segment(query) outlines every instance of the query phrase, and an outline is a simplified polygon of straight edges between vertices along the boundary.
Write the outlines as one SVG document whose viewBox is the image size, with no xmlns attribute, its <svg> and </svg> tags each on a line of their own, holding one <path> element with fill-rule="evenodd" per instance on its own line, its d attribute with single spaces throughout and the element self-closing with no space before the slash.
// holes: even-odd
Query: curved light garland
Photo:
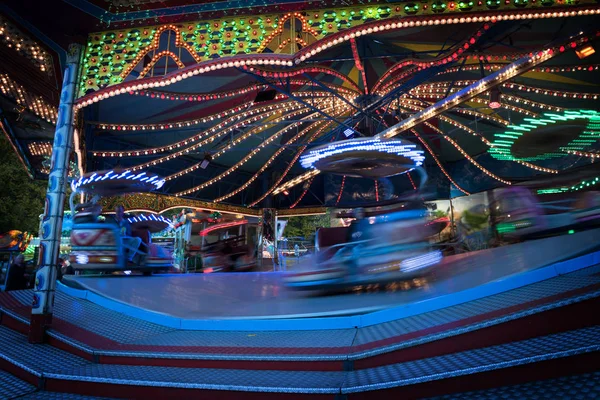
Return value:
<svg viewBox="0 0 600 400">
<path fill-rule="evenodd" d="M 265 126 L 252 129 L 246 132 L 242 135 L 234 140 L 229 144 L 212 155 L 213 160 L 223 155 L 228 150 L 240 143 L 244 140 L 260 132 L 269 129 Z M 200 168 L 202 161 L 201 161 L 183 170 L 169 176 L 165 178 L 167 181 L 178 178 L 184 175 Z M 297 122 L 293 123 L 278 131 L 267 140 L 273 140 L 302 123 L 302 120 Z M 285 120 L 308 112 L 309 108 L 305 108 L 296 112 L 290 113 L 274 120 L 275 123 L 280 122 Z"/>
<path fill-rule="evenodd" d="M 306 144 L 301 147 L 297 152 L 284 171 L 270 189 L 266 191 L 263 195 L 249 205 L 249 207 L 253 207 L 277 189 L 277 187 L 289 172 L 295 163 L 302 154 L 307 147 L 309 142 L 310 143 L 318 137 L 331 123 L 330 121 L 320 128 L 307 140 Z"/>
<path fill-rule="evenodd" d="M 191 146 L 173 153 L 169 155 L 132 167 L 132 170 L 138 170 L 164 162 L 182 156 L 198 149 L 204 145 L 212 142 L 237 128 L 246 124 L 258 121 L 269 116 L 280 112 L 280 109 L 272 112 L 264 113 L 241 122 L 231 127 L 226 130 L 208 137 L 204 140 Z M 180 143 L 189 143 L 189 139 Z M 297 106 L 291 106 L 292 110 Z M 207 134 L 203 135 L 207 137 Z M 180 147 L 181 145 L 175 147 Z"/>
<path fill-rule="evenodd" d="M 428 122 L 424 122 L 425 125 L 439 133 L 445 139 L 457 149 L 463 156 L 484 173 L 490 177 L 498 181 L 507 185 L 511 185 L 512 183 L 499 177 L 488 170 L 480 164 L 474 159 L 460 146 L 450 137 L 443 133 L 443 131 Z"/>
<path fill-rule="evenodd" d="M 300 121 L 285 128 L 277 132 L 270 137 L 253 150 L 243 158 L 231 167 L 226 171 L 213 178 L 202 184 L 181 192 L 175 194 L 175 196 L 180 196 L 187 195 L 194 192 L 201 190 L 215 183 L 229 175 L 251 159 L 260 151 L 284 133 L 292 129 L 303 121 Z M 313 116 L 319 113 L 314 113 Z"/>
<path fill-rule="evenodd" d="M 265 84 L 252 84 L 242 88 L 226 91 L 215 92 L 208 94 L 189 93 L 185 94 L 173 92 L 155 91 L 145 90 L 128 92 L 130 95 L 143 96 L 162 100 L 175 101 L 202 102 L 223 99 L 240 96 L 244 94 L 253 93 L 271 88 Z M 356 91 L 335 84 L 325 83 L 326 86 L 346 95 L 356 95 Z M 316 83 L 309 80 L 291 79 L 290 86 L 309 86 L 320 87 Z"/>
<path fill-rule="evenodd" d="M 358 37 L 376 32 L 424 26 L 481 22 L 489 22 L 507 20 L 558 18 L 581 15 L 591 15 L 600 14 L 600 7 L 590 6 L 584 9 L 562 11 L 554 10 L 525 10 L 503 11 L 499 12 L 495 15 L 483 15 L 479 13 L 442 16 L 412 17 L 375 21 L 331 35 L 320 41 L 304 48 L 294 56 L 289 56 L 281 54 L 273 55 L 262 54 L 237 56 L 200 62 L 199 64 L 159 78 L 147 78 L 139 82 L 124 82 L 105 88 L 84 96 L 77 101 L 76 107 L 81 108 L 107 98 L 132 91 L 167 86 L 192 76 L 224 68 L 228 68 L 259 65 L 286 66 L 290 67 L 300 63 L 331 47 Z M 185 47 L 187 43 L 181 43 Z"/>
<path fill-rule="evenodd" d="M 401 156 L 409 159 L 414 163 L 415 167 L 421 166 L 425 158 L 422 150 L 418 150 L 416 145 L 399 139 L 393 140 L 383 140 L 380 138 L 371 138 L 367 139 L 363 139 L 342 141 L 333 143 L 319 147 L 310 151 L 302 157 L 300 161 L 302 166 L 306 169 L 314 169 L 315 163 L 330 156 L 357 151 L 373 151 Z"/>
<path fill-rule="evenodd" d="M 307 194 L 314 179 L 314 177 L 310 179 L 306 185 L 306 187 L 301 194 L 296 200 L 293 204 L 291 204 L 289 208 L 292 209 L 296 207 L 305 196 Z"/>
<path fill-rule="evenodd" d="M 488 30 L 495 21 L 492 21 L 487 23 L 481 28 L 476 31 L 472 36 L 461 43 L 453 46 L 455 50 L 451 50 L 451 54 L 438 57 L 434 59 L 425 61 L 413 59 L 409 60 L 404 60 L 396 64 L 387 70 L 376 83 L 373 87 L 373 92 L 376 92 L 383 83 L 396 71 L 401 68 L 408 66 L 416 66 L 418 71 L 434 66 L 444 64 L 451 62 L 457 61 L 461 55 L 473 45 L 477 43 L 478 39 L 482 36 L 484 32 Z"/>
<path fill-rule="evenodd" d="M 312 178 L 321 172 L 317 169 L 311 169 L 303 174 L 296 177 L 288 181 L 282 185 L 273 190 L 272 195 L 276 195 L 302 182 Z"/>
<path fill-rule="evenodd" d="M 493 145 L 489 140 L 482 135 L 476 132 L 470 128 L 450 118 L 440 115 L 436 116 L 441 120 L 442 120 L 472 135 L 477 137 L 484 143 L 489 146 Z M 410 103 L 406 104 L 401 98 L 400 100 L 401 104 L 406 108 L 414 110 L 419 111 L 423 110 L 423 107 L 416 106 Z"/>
<path fill-rule="evenodd" d="M 521 161 L 523 162 L 544 160 L 553 158 L 562 157 L 571 152 L 579 152 L 594 143 L 600 140 L 600 113 L 593 110 L 580 110 L 578 111 L 566 111 L 560 114 L 556 113 L 545 113 L 538 119 L 525 118 L 524 122 L 518 125 L 508 126 L 508 130 L 495 134 L 494 147 L 488 150 L 493 157 L 499 160 Z M 576 120 L 587 120 L 588 124 L 578 138 L 573 140 L 566 145 L 559 148 L 559 151 L 547 153 L 530 157 L 517 157 L 512 154 L 511 150 L 516 140 L 528 132 L 561 122 Z"/>
<path fill-rule="evenodd" d="M 421 137 L 415 129 L 409 130 L 415 135 L 427 150 L 434 160 L 442 172 L 451 183 L 458 189 L 466 195 L 470 195 L 470 193 L 465 190 L 454 181 L 450 175 L 443 166 L 433 151 L 429 146 L 425 140 Z M 417 188 L 409 174 L 409 176 L 412 184 L 416 191 Z"/>
<path fill-rule="evenodd" d="M 189 127 L 200 124 L 208 123 L 218 119 L 224 118 L 228 116 L 234 116 L 228 122 L 232 122 L 236 120 L 235 115 L 236 117 L 240 111 L 253 107 L 255 103 L 251 102 L 245 105 L 233 107 L 233 108 L 201 118 L 168 123 L 144 124 L 122 124 L 98 123 L 97 127 L 104 130 L 114 130 L 126 132 L 135 132 L 149 130 L 160 130 Z M 94 156 L 104 156 L 103 153 L 112 153 L 105 151 L 103 152 L 94 152 Z M 225 120 L 221 124 L 227 123 Z"/>
</svg>

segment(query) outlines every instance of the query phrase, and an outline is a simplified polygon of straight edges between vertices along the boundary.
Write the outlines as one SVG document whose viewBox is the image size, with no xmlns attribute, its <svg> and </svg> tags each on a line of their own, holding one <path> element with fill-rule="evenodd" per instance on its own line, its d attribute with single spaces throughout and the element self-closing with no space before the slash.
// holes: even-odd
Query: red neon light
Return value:
<svg viewBox="0 0 600 400">
<path fill-rule="evenodd" d="M 200 236 L 206 236 L 211 232 L 217 230 L 224 229 L 241 225 L 247 224 L 248 222 L 247 220 L 243 219 L 243 220 L 226 223 L 221 224 L 212 226 L 205 229 L 200 232 Z"/>
</svg>

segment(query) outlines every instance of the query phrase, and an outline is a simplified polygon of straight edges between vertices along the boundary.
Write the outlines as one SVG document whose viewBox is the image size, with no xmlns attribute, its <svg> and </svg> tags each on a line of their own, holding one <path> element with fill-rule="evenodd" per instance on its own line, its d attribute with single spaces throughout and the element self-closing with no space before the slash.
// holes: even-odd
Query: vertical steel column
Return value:
<svg viewBox="0 0 600 400">
<path fill-rule="evenodd" d="M 42 218 L 40 243 L 39 264 L 35 280 L 29 336 L 29 343 L 40 343 L 44 341 L 46 327 L 51 324 L 56 283 L 63 217 L 66 195 L 69 161 L 73 148 L 74 122 L 74 104 L 77 87 L 78 68 L 80 62 L 81 46 L 77 44 L 71 44 L 68 49 L 67 60 L 63 81 L 53 146 L 51 164 L 43 218 Z"/>
</svg>

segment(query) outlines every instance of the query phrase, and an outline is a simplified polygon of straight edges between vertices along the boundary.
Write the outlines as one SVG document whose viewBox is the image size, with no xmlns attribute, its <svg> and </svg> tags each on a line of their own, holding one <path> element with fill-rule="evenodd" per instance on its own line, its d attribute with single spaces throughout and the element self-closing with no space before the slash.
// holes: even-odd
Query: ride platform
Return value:
<svg viewBox="0 0 600 400">
<path fill-rule="evenodd" d="M 195 288 L 172 276 L 105 278 L 89 283 L 92 278 L 76 278 L 85 289 L 64 287 L 57 293 L 54 318 L 47 345 L 27 344 L 31 291 L 1 293 L 0 368 L 44 391 L 123 398 L 339 398 L 422 398 L 595 372 L 600 349 L 600 273 L 599 230 L 595 230 L 460 256 L 440 270 L 440 274 L 424 286 L 407 291 L 320 296 L 284 294 L 275 274 L 247 274 L 226 275 L 233 282 L 243 276 L 251 282 L 244 293 L 232 295 L 241 288 L 228 286 L 215 275 L 194 277 Z M 325 304 L 345 301 L 355 311 L 328 317 L 322 314 L 333 310 Z M 376 303 L 382 309 L 361 311 L 364 305 L 387 296 L 395 300 Z M 256 309 L 242 303 L 259 292 Z M 284 302 L 277 315 L 265 304 Z M 179 305 L 195 300 L 196 306 L 179 309 Z M 159 303 L 171 301 L 170 307 L 159 307 Z M 156 301 L 146 299 L 155 290 Z M 222 305 L 215 304 L 221 295 Z"/>
</svg>

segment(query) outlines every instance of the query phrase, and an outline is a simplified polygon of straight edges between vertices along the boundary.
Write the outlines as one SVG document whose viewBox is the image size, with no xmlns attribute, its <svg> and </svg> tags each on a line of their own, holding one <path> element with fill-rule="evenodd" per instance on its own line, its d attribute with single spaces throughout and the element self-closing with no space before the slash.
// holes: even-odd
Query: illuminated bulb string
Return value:
<svg viewBox="0 0 600 400">
<path fill-rule="evenodd" d="M 337 197 L 335 205 L 337 206 L 340 201 L 344 189 L 346 178 L 345 174 L 342 179 L 342 184 L 341 182 L 340 190 Z"/>
<path fill-rule="evenodd" d="M 414 190 L 417 190 L 417 188 L 413 179 L 411 175 L 410 176 L 410 172 L 408 172 L 407 175 Z"/>
<path fill-rule="evenodd" d="M 264 113 L 263 114 L 254 116 L 239 123 L 231 127 L 226 130 L 211 136 L 202 141 L 184 149 L 163 157 L 132 167 L 132 170 L 138 170 L 177 158 L 178 157 L 190 153 L 190 152 L 198 149 L 208 143 L 210 143 L 219 138 L 232 131 L 237 127 L 244 126 L 249 123 L 255 122 L 271 115 L 277 114 L 282 110 L 276 110 Z M 182 142 L 185 144 L 193 137 Z M 290 107 L 292 109 L 300 106 Z"/>
<path fill-rule="evenodd" d="M 268 190 L 259 198 L 249 205 L 250 208 L 254 206 L 266 198 L 269 194 L 273 192 L 277 189 L 277 184 L 278 186 L 287 174 L 288 174 L 292 167 L 307 147 L 307 145 L 317 138 L 331 123 L 329 120 L 325 125 L 320 128 L 307 140 L 306 144 L 301 147 L 296 153 L 294 157 L 290 162 L 282 174 L 269 190 Z"/>
<path fill-rule="evenodd" d="M 298 198 L 289 208 L 292 209 L 296 207 L 298 205 L 308 192 L 312 183 L 314 179 L 314 177 L 313 176 L 307 183 L 306 187 Z"/>
<path fill-rule="evenodd" d="M 246 132 L 235 140 L 212 155 L 213 160 L 221 156 L 230 149 L 243 141 L 260 132 L 269 129 L 263 126 L 255 128 Z M 200 168 L 203 162 L 201 161 L 183 170 L 169 176 L 165 178 L 167 181 L 178 178 Z M 302 123 L 302 120 L 291 124 L 280 130 L 270 137 L 267 141 L 269 143 L 278 137 Z M 305 113 L 310 109 L 305 108 L 298 111 L 287 114 L 274 120 L 276 122 L 285 121 L 285 120 Z M 313 113 L 309 118 L 316 115 Z"/>
<path fill-rule="evenodd" d="M 221 124 L 227 124 L 238 120 L 240 111 L 251 109 L 255 104 L 251 102 L 246 105 L 238 106 L 201 118 L 176 122 L 151 124 L 118 124 L 98 123 L 97 125 L 100 129 L 107 130 L 116 130 L 126 132 L 132 132 L 148 130 L 162 130 L 176 128 L 189 127 L 200 124 L 209 123 L 228 116 L 234 116 L 225 121 L 221 122 Z M 97 152 L 100 156 L 103 153 Z"/>
<path fill-rule="evenodd" d="M 440 129 L 429 123 L 425 121 L 425 125 L 429 127 L 439 133 L 449 142 L 466 158 L 474 165 L 483 172 L 487 175 L 496 180 L 507 185 L 511 185 L 511 182 L 503 179 L 494 174 L 485 168 L 476 161 L 461 147 L 452 139 L 448 136 L 443 133 Z"/>
<path fill-rule="evenodd" d="M 386 137 L 392 137 L 425 121 L 439 114 L 481 94 L 529 70 L 538 65 L 551 59 L 565 50 L 563 45 L 558 52 L 555 47 L 542 50 L 522 58 L 516 61 L 502 69 L 484 78 L 439 102 L 389 128 L 384 132 L 378 135 Z M 577 38 L 568 40 L 573 50 L 588 41 L 588 37 L 581 34 Z"/>
<path fill-rule="evenodd" d="M 161 130 L 177 128 L 183 128 L 190 127 L 201 124 L 209 123 L 228 116 L 234 116 L 220 123 L 218 127 L 223 127 L 230 123 L 240 119 L 239 111 L 248 110 L 241 115 L 253 114 L 257 112 L 256 109 L 251 109 L 256 103 L 250 102 L 242 106 L 237 106 L 205 117 L 196 119 L 175 122 L 151 124 L 116 124 L 100 123 L 96 124 L 102 129 L 129 132 L 134 132 L 142 130 Z M 331 92 L 319 91 L 310 92 L 300 91 L 298 92 L 292 92 L 292 95 L 300 98 L 305 97 L 316 98 L 331 97 Z M 275 101 L 288 99 L 287 95 L 278 94 L 268 105 L 264 105 L 258 111 L 263 111 L 268 108 L 276 106 L 281 108 L 282 104 L 293 104 L 295 101 L 287 101 L 280 104 L 273 104 Z M 101 157 L 104 154 L 114 154 L 119 152 L 112 151 L 98 152 Z M 216 128 L 212 127 L 213 132 Z"/>
<path fill-rule="evenodd" d="M 487 138 L 464 125 L 450 118 L 446 117 L 442 115 L 438 115 L 438 118 L 452 125 L 469 133 L 474 136 L 476 136 L 484 143 L 489 146 L 493 145 Z M 409 102 L 405 102 L 404 99 L 400 99 L 400 103 L 404 106 L 403 107 L 417 111 L 423 110 L 423 107 L 421 107 L 414 105 Z"/>
<path fill-rule="evenodd" d="M 248 161 L 255 155 L 278 137 L 284 133 L 290 130 L 297 125 L 301 123 L 301 122 L 296 123 L 281 130 L 263 142 L 256 148 L 253 150 L 241 160 L 235 164 L 226 171 L 204 183 L 195 187 L 175 194 L 176 196 L 180 196 L 187 195 L 194 192 L 201 190 L 217 182 L 230 174 L 240 167 Z M 319 113 L 315 113 L 311 115 L 314 116 Z"/>
<path fill-rule="evenodd" d="M 229 98 L 264 90 L 271 87 L 265 84 L 252 84 L 243 88 L 229 91 L 213 92 L 209 94 L 192 94 L 194 93 L 183 94 L 174 92 L 154 91 L 142 90 L 129 92 L 130 95 L 143 96 L 149 97 L 162 100 L 175 101 L 180 101 L 199 102 L 216 100 Z M 343 94 L 351 96 L 358 94 L 357 92 L 339 85 L 326 83 L 327 87 Z M 292 86 L 303 86 L 320 87 L 317 83 L 307 80 L 292 79 L 289 84 Z M 288 97 L 282 94 L 281 97 Z"/>
<path fill-rule="evenodd" d="M 476 31 L 471 37 L 456 45 L 453 50 L 445 55 L 432 60 L 405 60 L 392 66 L 378 81 L 372 91 L 376 91 L 384 82 L 390 76 L 398 69 L 411 65 L 415 65 L 418 67 L 417 71 L 434 66 L 456 61 L 465 57 L 460 56 L 473 45 L 477 44 L 478 38 L 482 37 L 483 33 L 488 30 L 496 21 L 489 21 L 481 28 Z M 392 83 L 391 81 L 388 85 Z"/>
<path fill-rule="evenodd" d="M 271 192 L 281 181 L 287 174 L 300 155 L 307 146 L 307 144 L 313 141 L 325 128 L 331 124 L 330 121 L 320 128 L 307 140 L 306 145 L 302 146 L 297 152 L 294 158 L 293 158 L 284 172 L 278 179 L 273 186 L 258 199 L 249 206 L 251 207 L 258 203 L 268 196 Z M 220 202 L 237 194 L 246 189 L 252 182 L 256 180 L 265 169 L 273 162 L 275 158 L 285 150 L 284 146 L 275 152 L 263 166 L 260 170 L 255 173 L 250 179 L 239 188 L 226 195 L 225 195 L 214 200 L 216 202 Z M 316 127 L 321 122 L 317 122 L 312 124 L 301 132 L 293 137 L 286 145 L 294 142 L 300 139 L 303 135 Z M 339 112 L 334 116 L 338 117 L 340 114 Z M 347 105 L 344 109 L 348 109 Z"/>
<path fill-rule="evenodd" d="M 469 22 L 485 22 L 520 19 L 528 19 L 534 16 L 538 18 L 562 18 L 568 16 L 600 14 L 600 9 L 596 7 L 591 7 L 584 10 L 559 12 L 542 12 L 535 10 L 498 13 L 494 16 L 473 16 L 465 14 L 460 18 L 446 17 L 429 17 L 416 19 L 408 18 L 401 22 L 385 20 L 366 24 L 356 28 L 352 28 L 342 33 L 333 35 L 324 42 L 304 48 L 294 57 L 279 55 L 261 55 L 257 57 L 251 57 L 243 56 L 212 60 L 200 63 L 200 58 L 193 49 L 179 38 L 180 32 L 175 25 L 165 25 L 159 29 L 172 29 L 176 31 L 176 46 L 188 49 L 199 65 L 156 79 L 151 79 L 142 83 L 124 82 L 108 88 L 101 89 L 96 92 L 82 97 L 76 107 L 80 108 L 113 96 L 136 90 L 167 86 L 192 76 L 224 68 L 241 67 L 252 65 L 290 66 L 301 63 L 332 46 L 350 40 L 350 33 L 357 37 L 370 34 L 376 31 L 394 30 L 416 26 L 430 26 L 447 23 L 454 24 Z M 125 77 L 150 50 L 153 45 L 146 48 L 146 52 L 138 54 L 138 58 L 123 73 Z M 284 77 L 290 77 L 288 72 L 275 73 Z M 158 32 L 154 37 L 157 47 L 160 34 Z"/>
<path fill-rule="evenodd" d="M 593 159 L 600 158 L 600 153 L 596 153 L 580 151 L 569 150 L 565 150 L 565 152 L 569 154 L 578 156 L 583 157 L 591 158 Z"/>
<path fill-rule="evenodd" d="M 427 150 L 434 160 L 440 169 L 447 178 L 455 187 L 466 195 L 470 195 L 470 193 L 463 189 L 454 181 L 450 175 L 443 166 L 435 154 L 423 138 L 418 134 L 416 130 L 412 129 L 410 131 L 415 135 Z M 414 183 L 411 177 L 411 181 L 416 191 L 416 186 L 414 186 Z"/>
<path fill-rule="evenodd" d="M 276 195 L 294 186 L 315 176 L 321 172 L 316 169 L 312 169 L 307 172 L 294 178 L 280 186 L 273 191 L 273 195 Z"/>
<path fill-rule="evenodd" d="M 214 202 L 220 202 L 237 194 L 244 190 L 253 182 L 258 178 L 263 171 L 267 169 L 270 164 L 274 161 L 276 157 L 280 155 L 286 148 L 282 147 L 277 150 L 257 172 L 246 182 L 242 186 L 227 194 L 214 200 Z M 309 131 L 313 129 L 319 122 L 312 124 L 308 127 L 304 129 L 298 134 L 296 135 L 287 142 L 286 145 L 291 144 L 298 140 L 305 134 Z"/>
</svg>

